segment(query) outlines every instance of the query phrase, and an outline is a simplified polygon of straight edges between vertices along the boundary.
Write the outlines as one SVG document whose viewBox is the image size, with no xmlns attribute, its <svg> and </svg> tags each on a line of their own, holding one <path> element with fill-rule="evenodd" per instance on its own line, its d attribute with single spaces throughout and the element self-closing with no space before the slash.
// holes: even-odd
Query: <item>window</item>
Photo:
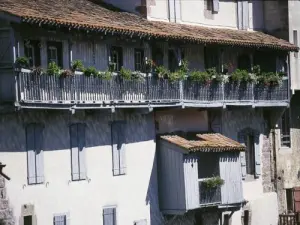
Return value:
<svg viewBox="0 0 300 225">
<path fill-rule="evenodd" d="M 220 70 L 220 56 L 219 49 L 215 48 L 205 47 L 204 50 L 205 65 L 205 69 L 214 68 L 218 71 Z"/>
<path fill-rule="evenodd" d="M 67 216 L 65 215 L 57 215 L 53 217 L 53 225 L 67 225 Z"/>
<path fill-rule="evenodd" d="M 215 153 L 201 153 L 200 155 L 199 153 L 198 166 L 198 178 L 199 180 L 213 177 L 219 175 L 219 155 Z"/>
<path fill-rule="evenodd" d="M 298 46 L 298 34 L 297 30 L 293 30 L 293 44 L 297 46 Z M 294 55 L 297 59 L 298 57 L 298 52 L 295 52 Z"/>
<path fill-rule="evenodd" d="M 225 214 L 224 216 L 224 220 L 223 225 L 230 225 L 231 224 L 230 215 L 229 214 Z"/>
<path fill-rule="evenodd" d="M 206 0 L 204 1 L 205 7 L 206 10 L 211 11 L 214 13 L 218 13 L 219 11 L 219 0 Z"/>
<path fill-rule="evenodd" d="M 113 175 L 122 175 L 126 174 L 126 163 L 125 152 L 126 154 L 125 147 L 125 122 L 121 121 L 116 121 L 114 122 L 113 122 L 111 127 L 112 133 L 112 148 L 113 168 Z"/>
<path fill-rule="evenodd" d="M 24 42 L 24 51 L 25 57 L 27 57 L 29 61 L 29 66 L 32 67 L 37 67 L 41 65 L 40 56 L 40 51 L 39 42 L 37 41 L 29 40 Z"/>
<path fill-rule="evenodd" d="M 157 66 L 161 66 L 164 65 L 164 54 L 162 50 L 158 47 L 156 47 L 154 46 L 152 50 L 152 58 L 155 63 Z"/>
<path fill-rule="evenodd" d="M 43 169 L 44 171 L 43 160 L 43 126 L 40 124 L 29 124 L 26 128 L 26 138 L 27 160 L 27 176 L 28 184 L 39 184 L 44 182 L 44 174 Z"/>
<path fill-rule="evenodd" d="M 111 59 L 112 63 L 115 63 L 115 71 L 120 71 L 121 67 L 122 69 L 123 63 L 123 55 L 122 48 L 120 47 L 113 46 L 111 49 Z"/>
<path fill-rule="evenodd" d="M 134 225 L 147 225 L 147 220 L 138 220 L 140 221 L 136 221 L 135 220 Z"/>
<path fill-rule="evenodd" d="M 243 30 L 247 30 L 249 26 L 249 5 L 248 1 L 241 0 L 237 0 L 237 9 L 238 29 Z"/>
<path fill-rule="evenodd" d="M 51 62 L 55 62 L 58 66 L 62 67 L 63 66 L 62 57 L 62 43 L 60 42 L 47 42 L 47 48 L 48 64 Z"/>
<path fill-rule="evenodd" d="M 286 189 L 286 200 L 288 214 L 289 213 L 294 211 L 294 198 L 293 189 Z"/>
<path fill-rule="evenodd" d="M 85 158 L 85 124 L 77 123 L 79 124 L 72 124 L 70 127 L 71 148 L 71 157 L 72 175 L 72 179 L 73 181 L 86 179 Z"/>
<path fill-rule="evenodd" d="M 249 73 L 251 70 L 251 63 L 250 56 L 247 54 L 242 54 L 238 56 L 238 68 L 244 70 L 248 71 Z"/>
<path fill-rule="evenodd" d="M 287 108 L 281 118 L 280 124 L 281 132 L 281 146 L 284 147 L 290 147 L 290 110 L 288 109 Z"/>
<path fill-rule="evenodd" d="M 249 225 L 250 223 L 250 215 L 249 210 L 244 210 L 243 221 L 242 220 L 243 223 L 241 224 L 245 225 Z"/>
<path fill-rule="evenodd" d="M 251 135 L 247 135 L 246 138 L 246 173 L 250 175 L 254 175 L 255 173 L 255 150 L 254 137 Z"/>
<path fill-rule="evenodd" d="M 144 50 L 142 49 L 135 49 L 135 53 L 134 57 L 135 55 L 134 61 L 135 59 L 135 71 L 139 71 L 143 72 L 144 62 Z"/>
<path fill-rule="evenodd" d="M 103 225 L 117 225 L 116 216 L 116 208 L 114 207 L 110 208 L 104 208 L 103 211 Z"/>
<path fill-rule="evenodd" d="M 22 224 L 27 225 L 32 225 L 33 224 L 32 220 L 32 216 L 30 215 L 28 216 L 24 216 L 23 218 L 24 222 L 23 220 L 24 223 Z"/>
</svg>

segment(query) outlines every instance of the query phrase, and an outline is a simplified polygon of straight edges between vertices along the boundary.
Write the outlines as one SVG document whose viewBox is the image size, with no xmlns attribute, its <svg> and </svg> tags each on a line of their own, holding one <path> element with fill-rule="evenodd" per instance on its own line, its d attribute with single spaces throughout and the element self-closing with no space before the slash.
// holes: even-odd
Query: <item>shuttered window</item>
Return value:
<svg viewBox="0 0 300 225">
<path fill-rule="evenodd" d="M 214 13 L 218 13 L 219 11 L 219 0 L 206 0 L 204 1 L 205 5 L 205 9 Z"/>
<path fill-rule="evenodd" d="M 241 164 L 242 178 L 245 179 L 247 175 L 254 175 L 255 178 L 259 178 L 261 174 L 261 160 L 259 142 L 259 132 L 257 132 L 249 128 L 247 128 L 238 133 L 238 141 L 246 146 L 246 152 L 241 152 L 240 154 Z"/>
<path fill-rule="evenodd" d="M 39 184 L 44 182 L 44 169 L 43 148 L 43 125 L 41 124 L 34 124 L 36 123 L 27 125 L 26 130 L 26 138 L 27 160 L 27 176 L 28 184 Z"/>
<path fill-rule="evenodd" d="M 70 127 L 71 148 L 71 159 L 72 175 L 72 179 L 73 181 L 78 180 L 82 180 L 86 179 L 86 175 L 85 154 L 85 124 L 79 123 L 75 124 L 72 124 Z"/>
<path fill-rule="evenodd" d="M 59 67 L 62 67 L 63 65 L 63 51 L 62 42 L 47 42 L 47 49 L 48 65 L 51 61 L 52 62 L 56 63 Z"/>
<path fill-rule="evenodd" d="M 300 187 L 296 187 L 293 189 L 294 193 L 293 191 L 294 203 L 294 212 L 298 212 L 299 214 L 300 210 Z"/>
<path fill-rule="evenodd" d="M 67 219 L 66 215 L 57 215 L 53 217 L 53 225 L 67 225 Z"/>
<path fill-rule="evenodd" d="M 142 49 L 135 49 L 134 52 L 135 50 L 134 55 L 135 53 L 134 57 L 135 56 L 134 58 L 135 62 L 134 60 L 135 66 L 135 71 L 145 72 L 144 71 L 144 50 Z"/>
<path fill-rule="evenodd" d="M 114 207 L 110 208 L 104 208 L 103 211 L 103 225 L 117 225 L 116 216 L 116 208 L 112 208 Z"/>
<path fill-rule="evenodd" d="M 237 11 L 238 25 L 238 29 L 245 30 L 247 30 L 249 26 L 249 5 L 248 1 L 242 0 L 238 0 L 237 3 Z"/>
<path fill-rule="evenodd" d="M 117 121 L 112 123 L 111 129 L 112 137 L 112 149 L 113 169 L 113 175 L 122 175 L 126 174 L 126 143 L 125 136 L 126 130 L 126 125 L 124 121 Z"/>
</svg>

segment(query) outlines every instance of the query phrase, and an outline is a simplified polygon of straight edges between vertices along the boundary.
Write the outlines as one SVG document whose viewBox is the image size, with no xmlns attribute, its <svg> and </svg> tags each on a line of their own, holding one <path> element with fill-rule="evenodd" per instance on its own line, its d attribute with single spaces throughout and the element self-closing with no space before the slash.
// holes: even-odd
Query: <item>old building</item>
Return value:
<svg viewBox="0 0 300 225">
<path fill-rule="evenodd" d="M 274 143 L 272 130 L 290 102 L 290 91 L 289 54 L 298 50 L 296 46 L 286 41 L 261 32 L 265 27 L 265 11 L 260 2 L 207 0 L 203 1 L 178 1 L 172 0 L 154 1 L 94 1 L 90 0 L 48 1 L 5 0 L 0 2 L 0 96 L 1 106 L 0 129 L 0 158 L 7 165 L 6 171 L 12 179 L 6 183 L 5 209 L 7 213 L 0 214 L 7 224 L 80 225 L 84 224 L 125 225 L 129 224 L 144 225 L 177 224 L 183 221 L 187 224 L 278 224 L 278 205 L 274 182 L 273 151 Z"/>
</svg>

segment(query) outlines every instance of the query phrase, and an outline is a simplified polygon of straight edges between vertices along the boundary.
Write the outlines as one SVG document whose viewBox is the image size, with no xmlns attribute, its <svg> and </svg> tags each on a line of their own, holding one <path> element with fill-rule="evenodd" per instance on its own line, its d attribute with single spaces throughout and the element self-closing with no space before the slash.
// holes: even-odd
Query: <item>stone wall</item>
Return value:
<svg viewBox="0 0 300 225">
<path fill-rule="evenodd" d="M 6 193 L 5 180 L 1 175 L 0 178 L 0 225 L 13 225 L 15 224 L 15 220 L 13 214 L 13 212 L 9 205 L 9 201 L 7 198 Z"/>
</svg>

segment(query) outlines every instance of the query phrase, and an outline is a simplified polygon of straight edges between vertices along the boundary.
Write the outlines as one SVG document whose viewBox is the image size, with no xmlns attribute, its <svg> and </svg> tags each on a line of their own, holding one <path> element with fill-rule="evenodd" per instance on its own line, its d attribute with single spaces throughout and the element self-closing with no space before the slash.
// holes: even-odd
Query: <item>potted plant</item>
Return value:
<svg viewBox="0 0 300 225">
<path fill-rule="evenodd" d="M 81 60 L 74 60 L 72 63 L 72 71 L 75 72 L 75 75 L 77 71 L 80 72 L 84 72 L 84 66 Z"/>
<path fill-rule="evenodd" d="M 89 67 L 84 70 L 84 75 L 88 77 L 93 76 L 97 76 L 99 74 L 96 68 L 92 66 Z"/>
<path fill-rule="evenodd" d="M 204 180 L 203 182 L 202 180 L 202 184 L 203 184 L 205 188 L 210 189 L 214 189 L 223 185 L 224 184 L 224 180 L 222 179 L 218 176 L 215 176 Z"/>
<path fill-rule="evenodd" d="M 155 68 L 155 72 L 157 73 L 158 78 L 168 78 L 170 71 L 163 66 L 161 65 L 162 66 L 158 66 Z"/>
<path fill-rule="evenodd" d="M 183 80 L 185 78 L 185 74 L 187 74 L 180 70 L 176 70 L 178 71 L 168 73 L 168 79 L 172 82 L 174 82 L 179 80 Z"/>
<path fill-rule="evenodd" d="M 21 68 L 28 69 L 29 67 L 29 59 L 26 57 L 18 57 L 15 62 L 15 67 L 19 69 L 23 69 Z"/>
<path fill-rule="evenodd" d="M 129 69 L 125 69 L 127 68 L 122 67 L 120 70 L 119 74 L 121 78 L 125 79 L 126 80 L 130 80 L 132 77 L 132 71 Z"/>
<path fill-rule="evenodd" d="M 152 68 L 154 68 L 156 66 L 153 60 L 149 59 L 146 59 L 145 62 L 145 72 L 148 73 L 152 72 Z"/>
<path fill-rule="evenodd" d="M 199 82 L 204 84 L 208 84 L 210 83 L 212 78 L 211 78 L 210 74 L 206 71 L 192 71 L 190 74 L 189 79 L 194 82 Z"/>
<path fill-rule="evenodd" d="M 219 73 L 217 71 L 215 67 L 213 67 L 206 70 L 206 71 L 211 79 L 210 78 L 211 82 L 213 80 L 217 82 L 222 82 L 223 80 L 223 76 Z"/>
<path fill-rule="evenodd" d="M 67 70 L 62 70 L 60 76 L 60 77 L 64 78 L 69 77 L 74 75 L 72 74 L 74 74 L 72 70 L 66 69 Z"/>
<path fill-rule="evenodd" d="M 132 72 L 132 76 L 131 74 L 132 79 L 139 80 L 140 81 L 144 79 L 144 75 L 139 71 L 136 71 Z"/>
<path fill-rule="evenodd" d="M 247 70 L 237 69 L 230 75 L 230 80 L 231 80 L 236 83 L 245 82 L 250 82 L 251 80 L 250 74 L 249 74 Z"/>
<path fill-rule="evenodd" d="M 48 75 L 53 76 L 60 76 L 60 69 L 58 65 L 54 62 L 50 62 L 48 65 L 47 72 Z"/>
<path fill-rule="evenodd" d="M 104 80 L 110 80 L 112 77 L 112 72 L 108 70 L 107 71 L 99 72 L 99 77 Z"/>
</svg>

